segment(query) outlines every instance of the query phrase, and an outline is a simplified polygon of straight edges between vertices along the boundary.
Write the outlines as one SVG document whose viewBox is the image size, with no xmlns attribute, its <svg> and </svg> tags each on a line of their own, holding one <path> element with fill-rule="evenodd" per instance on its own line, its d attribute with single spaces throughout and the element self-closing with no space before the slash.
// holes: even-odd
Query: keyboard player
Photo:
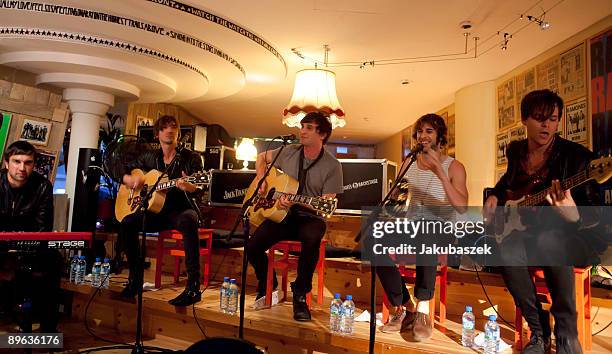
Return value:
<svg viewBox="0 0 612 354">
<path fill-rule="evenodd" d="M 3 168 L 0 172 L 0 231 L 11 232 L 27 231 L 32 232 L 51 231 L 53 226 L 53 191 L 51 182 L 35 171 L 36 149 L 30 143 L 23 141 L 16 141 L 6 148 L 2 161 Z M 34 311 L 39 313 L 41 333 L 57 333 L 58 309 L 63 258 L 57 250 L 41 249 L 26 253 L 8 253 L 5 246 L 0 245 L 0 309 L 9 310 L 27 298 L 32 299 Z"/>
</svg>

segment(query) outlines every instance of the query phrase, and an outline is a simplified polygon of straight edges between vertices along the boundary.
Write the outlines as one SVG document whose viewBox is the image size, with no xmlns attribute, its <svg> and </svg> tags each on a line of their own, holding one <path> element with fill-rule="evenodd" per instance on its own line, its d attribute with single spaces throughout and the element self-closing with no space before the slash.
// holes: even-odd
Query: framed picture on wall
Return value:
<svg viewBox="0 0 612 354">
<path fill-rule="evenodd" d="M 10 124 L 12 119 L 12 115 L 7 113 L 1 113 L 0 116 L 0 156 L 2 156 L 6 145 L 10 127 Z"/>
<path fill-rule="evenodd" d="M 410 126 L 402 130 L 401 134 L 402 136 L 402 161 L 406 158 L 411 151 L 412 147 L 412 135 L 413 125 Z"/>
<path fill-rule="evenodd" d="M 41 121 L 27 118 L 22 119 L 22 120 L 18 130 L 16 140 L 24 140 L 29 142 L 34 145 L 47 146 L 52 127 L 52 123 L 50 122 Z"/>
<path fill-rule="evenodd" d="M 585 97 L 572 103 L 568 103 L 566 107 L 565 121 L 566 125 L 566 135 L 567 139 L 581 144 L 587 147 L 587 102 Z"/>
<path fill-rule="evenodd" d="M 513 78 L 501 84 L 497 89 L 498 111 L 498 130 L 503 130 L 513 125 L 514 125 L 516 117 L 515 106 L 515 82 L 514 78 Z"/>
<path fill-rule="evenodd" d="M 143 116 L 138 115 L 137 118 L 137 127 L 144 126 L 153 126 L 154 122 L 155 121 L 151 118 L 150 118 Z"/>
<path fill-rule="evenodd" d="M 53 184 L 55 178 L 58 159 L 58 152 L 51 151 L 42 149 L 37 149 L 37 158 L 34 170 L 41 174 L 46 178 Z"/>
<path fill-rule="evenodd" d="M 496 145 L 497 147 L 496 152 L 497 162 L 497 166 L 502 166 L 506 164 L 507 163 L 506 150 L 509 143 L 509 133 L 507 132 L 502 132 L 504 133 L 497 134 Z"/>
</svg>

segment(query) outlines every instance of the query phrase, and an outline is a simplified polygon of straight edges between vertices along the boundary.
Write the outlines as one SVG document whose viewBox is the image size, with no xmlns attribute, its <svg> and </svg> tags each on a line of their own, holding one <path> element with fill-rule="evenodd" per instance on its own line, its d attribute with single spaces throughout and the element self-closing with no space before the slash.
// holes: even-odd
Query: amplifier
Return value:
<svg viewBox="0 0 612 354">
<path fill-rule="evenodd" d="M 206 149 L 206 143 L 207 131 L 206 127 L 197 125 L 188 125 L 184 126 L 181 126 L 181 137 L 190 132 L 191 136 L 185 144 L 185 148 L 198 152 L 204 152 Z M 155 149 L 159 148 L 159 140 L 155 136 L 154 131 L 154 127 L 150 126 L 139 126 L 137 136 L 147 142 Z"/>
<path fill-rule="evenodd" d="M 394 181 L 397 171 L 397 164 L 386 159 L 339 159 L 342 166 L 344 190 L 342 194 L 338 195 L 338 208 L 335 213 L 358 214 L 362 214 L 362 207 L 373 207 L 378 205 L 387 193 Z"/>
<path fill-rule="evenodd" d="M 223 170 L 213 169 L 211 172 L 211 180 L 209 192 L 209 201 L 212 206 L 242 206 L 243 200 L 249 186 L 256 176 L 256 170 Z"/>
<path fill-rule="evenodd" d="M 235 159 L 236 154 L 235 149 L 225 146 L 210 146 L 205 149 L 204 155 L 204 170 L 219 169 L 226 169 L 230 170 L 234 168 L 239 167 L 236 158 Z"/>
</svg>

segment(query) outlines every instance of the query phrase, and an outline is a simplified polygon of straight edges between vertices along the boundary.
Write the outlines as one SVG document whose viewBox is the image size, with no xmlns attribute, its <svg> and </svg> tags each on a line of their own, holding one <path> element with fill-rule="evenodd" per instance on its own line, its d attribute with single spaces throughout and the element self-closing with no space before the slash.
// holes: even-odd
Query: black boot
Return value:
<svg viewBox="0 0 612 354">
<path fill-rule="evenodd" d="M 546 354 L 550 353 L 551 342 L 550 341 L 550 337 L 544 337 L 540 335 L 534 334 L 531 337 L 530 341 L 521 353 L 524 354 Z"/>
<path fill-rule="evenodd" d="M 200 285 L 199 281 L 188 281 L 187 285 L 183 292 L 173 299 L 168 301 L 168 303 L 175 306 L 182 307 L 188 306 L 201 301 L 201 296 Z"/>
<path fill-rule="evenodd" d="M 306 294 L 304 291 L 300 291 L 295 289 L 294 283 L 292 283 L 291 287 L 293 294 L 293 305 L 294 319 L 297 321 L 311 321 L 311 314 L 308 307 L 306 300 Z"/>
<path fill-rule="evenodd" d="M 556 337 L 556 350 L 557 354 L 583 354 L 582 348 L 578 340 L 578 338 L 574 337 Z"/>
</svg>

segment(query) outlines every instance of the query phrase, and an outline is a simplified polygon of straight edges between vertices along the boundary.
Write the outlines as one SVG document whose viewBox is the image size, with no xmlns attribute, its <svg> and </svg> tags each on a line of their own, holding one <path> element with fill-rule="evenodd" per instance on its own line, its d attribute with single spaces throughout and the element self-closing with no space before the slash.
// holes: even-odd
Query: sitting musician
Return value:
<svg viewBox="0 0 612 354">
<path fill-rule="evenodd" d="M 186 257 L 185 260 L 188 279 L 184 291 L 168 303 L 177 306 L 188 306 L 201 300 L 200 283 L 199 241 L 198 233 L 199 217 L 197 207 L 190 197 L 198 190 L 197 186 L 185 180 L 179 180 L 175 188 L 169 189 L 162 209 L 159 214 L 147 213 L 146 222 L 146 232 L 176 229 L 182 233 Z M 158 118 L 154 124 L 154 132 L 160 143 L 160 149 L 147 152 L 141 155 L 134 163 L 127 166 L 126 173 L 134 169 L 166 171 L 169 179 L 175 179 L 201 172 L 203 168 L 201 156 L 196 153 L 186 149 L 177 150 L 180 127 L 178 120 L 172 116 L 165 115 Z M 143 272 L 138 255 L 139 241 L 138 236 L 142 226 L 142 213 L 138 212 L 127 216 L 122 220 L 120 228 L 120 237 L 125 245 L 129 266 L 129 276 L 128 283 L 121 294 L 125 297 L 134 297 L 138 290 L 135 283 L 137 272 Z M 144 182 L 143 176 L 138 174 L 125 174 L 123 178 L 123 184 L 131 188 L 136 188 L 142 186 Z"/>
<path fill-rule="evenodd" d="M 37 150 L 29 142 L 17 141 L 8 146 L 3 156 L 4 168 L 0 172 L 0 231 L 7 232 L 51 232 L 53 227 L 53 188 L 51 183 L 41 175 L 34 171 Z M 62 269 L 62 259 L 59 251 L 46 249 L 15 255 L 15 253 L 7 254 L 0 245 L 0 294 L 3 304 L 6 300 L 12 305 L 21 304 L 24 299 L 29 298 L 33 301 L 34 308 L 38 307 L 40 314 L 40 328 L 42 333 L 57 333 L 59 293 Z"/>
<path fill-rule="evenodd" d="M 306 302 L 306 294 L 312 290 L 312 279 L 318 260 L 320 243 L 326 231 L 326 222 L 306 207 L 295 205 L 282 196 L 277 203 L 281 208 L 289 209 L 289 214 L 279 224 L 267 219 L 260 225 L 249 240 L 247 246 L 248 259 L 254 268 L 258 283 L 255 308 L 261 308 L 265 302 L 267 269 L 268 263 L 266 252 L 270 247 L 282 240 L 293 240 L 301 242 L 301 252 L 299 257 L 296 281 L 292 283 L 294 319 L 298 321 L 311 321 L 311 315 Z M 309 196 L 334 198 L 336 194 L 343 193 L 342 172 L 340 163 L 332 154 L 325 150 L 324 145 L 331 135 L 332 127 L 327 116 L 319 112 L 310 112 L 301 121 L 300 138 L 301 144 L 290 145 L 285 148 L 275 162 L 275 166 L 300 182 L 297 194 Z M 259 154 L 256 163 L 257 179 L 261 179 L 265 173 L 266 165 L 271 163 L 280 149 L 266 151 Z M 260 193 L 266 192 L 265 181 Z M 277 287 L 276 275 L 274 275 L 274 288 Z"/>
<path fill-rule="evenodd" d="M 592 153 L 581 145 L 564 139 L 557 135 L 557 129 L 563 113 L 563 100 L 554 92 L 547 90 L 539 90 L 528 93 L 521 102 L 521 120 L 527 131 L 527 139 L 512 142 L 507 149 L 508 165 L 507 170 L 495 187 L 493 194 L 485 202 L 485 217 L 490 221 L 495 206 L 508 200 L 507 191 L 520 191 L 533 184 L 535 189 L 553 188 L 546 198 L 548 207 L 540 207 L 536 222 L 532 213 L 522 215 L 522 222 L 527 228 L 524 232 L 513 231 L 501 242 L 500 249 L 503 278 L 516 304 L 520 309 L 531 330 L 530 343 L 524 348 L 523 353 L 549 353 L 551 331 L 547 312 L 543 312 L 541 303 L 537 300 L 535 288 L 527 266 L 534 265 L 543 267 L 546 282 L 552 297 L 551 311 L 554 317 L 557 353 L 583 353 L 577 338 L 577 320 L 574 275 L 572 264 L 582 263 L 587 258 L 574 256 L 588 254 L 584 240 L 577 236 L 578 231 L 598 223 L 598 214 L 594 208 L 578 210 L 577 205 L 598 205 L 597 186 L 589 183 L 570 190 L 563 190 L 560 182 L 584 169 L 593 157 Z"/>
<path fill-rule="evenodd" d="M 452 221 L 455 216 L 455 211 L 464 212 L 466 208 L 468 199 L 465 168 L 459 161 L 442 153 L 441 148 L 447 144 L 447 127 L 443 118 L 435 114 L 426 114 L 416 121 L 412 137 L 423 146 L 423 151 L 417 155 L 416 163 L 410 166 L 404 177 L 403 181 L 411 195 L 409 210 L 418 210 L 431 207 L 431 210 L 436 210 L 434 217 Z M 397 267 L 390 258 L 376 257 L 380 264 L 376 269 L 382 285 L 391 304 L 389 321 L 380 330 L 384 332 L 410 331 L 416 341 L 423 341 L 432 337 L 433 321 L 429 314 L 429 303 L 435 294 L 435 284 L 438 255 L 420 254 L 420 251 L 417 255 L 416 277 L 414 289 L 416 300 L 416 308 L 412 303 L 404 281 Z M 409 159 L 405 159 L 401 169 L 403 171 Z M 406 217 L 415 216 L 409 212 Z M 420 238 L 421 242 L 428 238 Z M 431 239 L 430 235 L 424 235 Z"/>
</svg>

